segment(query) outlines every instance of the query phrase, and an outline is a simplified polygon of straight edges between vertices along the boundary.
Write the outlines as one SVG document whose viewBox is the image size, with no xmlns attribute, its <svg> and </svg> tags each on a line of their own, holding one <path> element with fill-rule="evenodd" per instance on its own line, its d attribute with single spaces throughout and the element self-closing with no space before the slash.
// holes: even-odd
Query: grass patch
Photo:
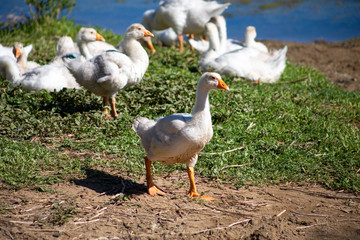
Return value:
<svg viewBox="0 0 360 240">
<path fill-rule="evenodd" d="M 233 182 L 236 186 L 302 181 L 321 183 L 333 189 L 343 189 L 355 192 L 360 192 L 360 148 L 359 126 L 360 118 L 360 94 L 356 92 L 347 92 L 335 86 L 322 74 L 308 67 L 299 67 L 288 62 L 280 81 L 287 81 L 307 77 L 311 80 L 288 84 L 253 84 L 238 78 L 222 76 L 230 88 L 231 92 L 217 91 L 211 93 L 210 98 L 214 136 L 203 152 L 222 152 L 244 146 L 241 150 L 215 155 L 201 155 L 195 169 L 206 177 L 214 177 Z M 59 92 L 26 92 L 18 88 L 13 88 L 2 78 L 0 82 L 0 141 L 0 178 L 4 186 L 16 189 L 30 186 L 35 188 L 71 178 L 84 176 L 85 170 L 94 166 L 110 167 L 115 170 L 125 171 L 135 178 L 145 174 L 143 159 L 144 155 L 139 139 L 131 128 L 132 121 L 140 115 L 155 119 L 160 116 L 181 112 L 190 112 L 194 102 L 196 85 L 201 74 L 197 69 L 198 55 L 186 49 L 181 55 L 175 48 L 157 48 L 156 54 L 150 56 L 150 65 L 140 85 L 119 92 L 116 98 L 120 116 L 115 119 L 105 119 L 101 112 L 101 98 L 83 90 L 78 91 L 66 89 Z M 33 24 L 19 25 L 16 29 L 0 31 L 0 35 L 3 45 L 10 45 L 16 41 L 35 44 L 29 58 L 43 64 L 49 62 L 56 54 L 56 36 L 69 35 L 74 38 L 80 27 L 65 19 L 58 21 L 52 21 L 45 26 L 37 27 Z M 116 45 L 120 42 L 122 36 L 97 28 L 109 43 Z M 183 165 L 167 166 L 156 162 L 155 171 L 172 171 L 176 169 L 185 169 Z M 221 170 L 224 166 L 246 164 L 239 168 L 234 167 Z M 103 156 L 116 156 L 111 159 Z"/>
</svg>

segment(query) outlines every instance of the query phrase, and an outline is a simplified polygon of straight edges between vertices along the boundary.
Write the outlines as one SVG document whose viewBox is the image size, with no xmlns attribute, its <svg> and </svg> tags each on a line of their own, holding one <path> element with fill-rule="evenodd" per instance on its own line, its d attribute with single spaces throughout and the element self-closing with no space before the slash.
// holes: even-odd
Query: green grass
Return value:
<svg viewBox="0 0 360 240">
<path fill-rule="evenodd" d="M 203 151 L 209 153 L 221 153 L 214 155 L 201 155 L 195 169 L 205 176 L 231 182 L 236 186 L 291 182 L 317 182 L 333 189 L 343 189 L 354 192 L 360 192 L 360 136 L 359 132 L 360 114 L 360 94 L 356 92 L 347 92 L 335 86 L 322 74 L 308 67 L 300 67 L 288 63 L 280 82 L 307 77 L 312 80 L 283 84 L 253 84 L 238 78 L 222 76 L 232 91 L 213 91 L 210 97 L 214 134 L 213 138 Z M 83 177 L 87 168 L 97 168 L 112 169 L 114 173 L 125 172 L 136 181 L 140 176 L 145 174 L 143 159 L 144 153 L 138 137 L 131 129 L 132 121 L 139 116 L 154 118 L 180 112 L 190 112 L 194 102 L 196 85 L 201 74 L 197 69 L 198 56 L 187 49 L 180 55 L 175 48 L 157 48 L 156 54 L 150 56 L 150 64 L 145 76 L 139 85 L 117 93 L 117 108 L 121 115 L 115 119 L 105 119 L 102 114 L 101 98 L 86 91 L 64 90 L 55 93 L 39 92 L 26 92 L 18 88 L 13 88 L 3 78 L 0 82 L 0 176 L 2 187 L 18 189 L 25 187 L 41 189 L 48 184 Z M 23 25 L 12 31 L 4 30 L 0 32 L 0 37 L 3 45 L 10 45 L 16 41 L 35 44 L 30 58 L 42 64 L 49 62 L 56 54 L 56 36 L 69 35 L 74 38 L 80 27 L 67 20 L 49 22 L 47 26 Z M 97 28 L 109 43 L 116 45 L 120 42 L 122 36 Z M 184 169 L 184 165 L 166 166 L 156 162 L 154 171 L 161 172 Z M 221 170 L 224 166 L 247 164 L 241 167 L 232 167 Z M 226 153 L 222 152 L 240 147 L 244 149 Z"/>
</svg>

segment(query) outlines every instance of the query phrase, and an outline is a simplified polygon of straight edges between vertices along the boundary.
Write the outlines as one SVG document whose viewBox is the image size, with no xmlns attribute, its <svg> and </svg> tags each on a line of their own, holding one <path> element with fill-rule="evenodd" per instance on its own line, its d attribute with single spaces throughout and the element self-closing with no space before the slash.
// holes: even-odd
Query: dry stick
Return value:
<svg viewBox="0 0 360 240">
<path fill-rule="evenodd" d="M 4 231 L 10 238 L 14 240 L 14 238 L 11 233 L 11 232 L 4 228 L 0 227 L 0 229 L 4 230 Z"/>
<path fill-rule="evenodd" d="M 212 153 L 198 153 L 201 155 L 214 155 L 226 153 L 233 152 L 234 151 L 243 149 L 245 147 L 242 147 L 244 146 L 233 149 L 222 152 Z"/>
<path fill-rule="evenodd" d="M 307 77 L 303 77 L 305 78 L 301 78 L 296 80 L 284 82 L 277 82 L 277 84 L 285 84 L 298 82 L 303 81 L 309 78 Z"/>
<path fill-rule="evenodd" d="M 328 198 L 345 199 L 353 199 L 360 200 L 360 198 L 359 197 L 347 196 L 337 196 L 324 193 L 318 192 L 305 191 L 300 189 L 284 187 L 279 188 L 282 190 L 292 190 L 297 191 L 311 195 L 316 195 Z"/>
<path fill-rule="evenodd" d="M 227 168 L 236 167 L 240 167 L 245 166 L 250 164 L 252 163 L 244 163 L 246 164 L 236 165 L 227 165 L 221 168 L 220 171 L 221 171 Z"/>
<path fill-rule="evenodd" d="M 328 215 L 316 214 L 308 214 L 298 213 L 294 211 L 292 211 L 293 215 L 303 216 L 307 216 L 320 217 L 330 217 Z"/>
<path fill-rule="evenodd" d="M 95 220 L 86 221 L 76 222 L 72 222 L 75 224 L 83 224 L 95 222 L 99 221 L 101 219 L 93 219 Z"/>
<path fill-rule="evenodd" d="M 62 232 L 60 230 L 52 229 L 27 229 L 31 231 L 46 232 Z"/>
<path fill-rule="evenodd" d="M 279 217 L 286 212 L 286 209 L 284 209 L 284 210 L 277 214 L 276 217 Z"/>
<path fill-rule="evenodd" d="M 27 224 L 32 224 L 35 222 L 31 222 L 19 221 L 13 220 L 9 222 L 14 223 Z"/>
<path fill-rule="evenodd" d="M 191 233 L 193 234 L 197 234 L 213 230 L 219 230 L 229 228 L 239 224 L 251 221 L 251 219 L 246 219 L 236 222 L 233 223 L 225 227 L 222 227 L 210 228 L 199 231 Z"/>
<path fill-rule="evenodd" d="M 298 227 L 295 229 L 304 229 L 319 225 L 323 225 L 326 223 L 321 223 L 323 224 L 312 224 L 314 225 L 304 226 Z"/>
</svg>

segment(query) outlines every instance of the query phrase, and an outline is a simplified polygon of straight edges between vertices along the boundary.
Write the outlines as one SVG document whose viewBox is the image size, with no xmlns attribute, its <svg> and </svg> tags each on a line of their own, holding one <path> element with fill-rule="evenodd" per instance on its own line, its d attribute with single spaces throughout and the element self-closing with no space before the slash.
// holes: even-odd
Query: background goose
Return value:
<svg viewBox="0 0 360 240">
<path fill-rule="evenodd" d="M 177 163 L 184 163 L 186 164 L 190 182 L 190 188 L 189 193 L 191 197 L 199 197 L 196 189 L 194 179 L 194 167 L 198 158 L 198 154 L 212 138 L 213 133 L 210 110 L 209 97 L 210 90 L 215 89 L 222 89 L 229 90 L 218 73 L 203 73 L 200 79 L 197 86 L 195 105 L 191 114 L 176 114 L 161 118 L 156 121 L 148 119 L 144 117 L 140 117 L 135 120 L 132 126 L 133 130 L 140 136 L 142 146 L 146 152 L 145 162 L 146 166 L 146 176 L 148 192 L 151 196 L 166 194 L 154 184 L 151 174 L 151 161 L 158 161 L 169 165 Z M 207 200 L 214 200 L 214 198 L 203 196 L 201 197 Z"/>
<path fill-rule="evenodd" d="M 139 41 L 145 37 L 153 36 L 152 33 L 147 30 L 140 24 L 132 24 L 127 30 L 122 41 L 119 45 L 123 52 L 124 53 L 114 50 L 107 51 L 87 61 L 82 61 L 78 59 L 67 62 L 67 66 L 74 76 L 79 84 L 97 95 L 102 96 L 104 105 L 107 106 L 110 101 L 111 111 L 111 116 L 116 117 L 117 115 L 115 105 L 115 96 L 118 91 L 126 87 L 136 84 L 141 80 L 147 69 L 149 62 L 148 55 L 142 46 Z M 105 113 L 107 113 L 107 109 L 105 109 Z"/>
<path fill-rule="evenodd" d="M 227 36 L 227 32 L 226 21 L 224 17 L 220 15 L 219 16 L 215 16 L 210 19 L 210 22 L 213 22 L 217 27 L 218 36 L 219 40 L 219 50 L 218 48 L 219 53 L 223 53 L 235 50 L 244 47 L 244 44 L 237 40 L 233 39 L 228 39 Z M 209 41 L 201 39 L 200 40 L 190 39 L 189 38 L 189 42 L 201 55 L 209 49 Z"/>
<path fill-rule="evenodd" d="M 22 74 L 33 69 L 40 66 L 38 63 L 31 61 L 27 61 L 29 49 L 25 50 L 22 43 L 15 42 L 13 46 L 13 53 L 16 59 L 17 59 L 17 63 Z M 32 46 L 31 44 L 31 48 L 32 50 Z"/>
<path fill-rule="evenodd" d="M 278 80 L 286 65 L 286 56 L 287 48 L 286 46 L 282 49 L 269 53 L 265 53 L 255 48 L 246 47 L 222 54 L 220 50 L 220 42 L 216 25 L 212 22 L 206 23 L 206 36 L 209 38 L 210 46 L 207 52 L 203 55 L 199 61 L 199 67 L 204 71 L 210 69 L 214 69 L 223 74 L 231 75 L 245 78 L 254 82 L 260 81 L 266 83 L 272 83 Z"/>
<path fill-rule="evenodd" d="M 79 49 L 81 54 L 88 60 L 94 56 L 101 54 L 104 50 L 105 49 L 102 49 L 92 48 L 92 53 L 88 47 L 88 44 L 92 42 L 99 41 L 105 42 L 104 41 L 106 40 L 98 33 L 97 33 L 95 29 L 91 28 L 81 28 L 78 33 L 76 39 L 77 41 L 77 45 Z M 106 45 L 114 48 L 112 45 L 108 44 Z M 105 50 L 108 50 L 106 46 Z"/>
<path fill-rule="evenodd" d="M 0 45 L 0 56 L 2 56 L 6 55 L 12 57 L 15 61 L 15 57 L 13 51 L 13 46 L 11 47 L 6 47 L 1 44 Z M 25 47 L 24 46 L 24 51 L 28 56 L 32 50 L 33 47 L 31 43 L 30 45 L 29 45 Z"/>
<path fill-rule="evenodd" d="M 255 39 L 257 35 L 256 30 L 256 28 L 252 26 L 248 26 L 246 29 L 245 36 L 245 45 L 248 47 L 255 48 L 260 51 L 267 53 L 269 52 L 267 47 L 262 43 L 260 42 L 256 42 Z"/>
<path fill-rule="evenodd" d="M 74 78 L 67 69 L 63 66 L 55 65 L 57 64 L 44 65 L 22 74 L 16 62 L 11 57 L 7 56 L 0 56 L 0 67 L 6 74 L 6 79 L 9 80 L 12 85 L 17 86 L 21 85 L 22 88 L 29 91 L 33 90 L 38 91 L 44 89 L 50 92 L 53 91 L 59 91 L 64 88 L 74 88 L 79 89 L 80 87 L 76 82 Z"/>
<path fill-rule="evenodd" d="M 221 4 L 215 1 L 193 0 L 169 0 L 160 3 L 158 10 L 148 10 L 144 13 L 142 22 L 147 29 L 152 30 L 163 30 L 170 27 L 174 30 L 178 37 L 180 52 L 183 52 L 183 34 L 193 34 L 202 35 L 204 32 L 204 27 L 211 17 L 219 15 L 230 5 L 229 3 Z"/>
<path fill-rule="evenodd" d="M 86 59 L 90 59 L 93 54 L 96 55 L 100 54 L 103 50 L 97 49 L 95 54 L 90 51 L 88 47 L 90 43 L 97 42 L 104 43 L 105 39 L 92 28 L 81 28 L 77 35 L 77 40 L 78 38 L 76 45 L 73 41 L 72 38 L 68 36 L 64 36 L 60 38 L 57 44 L 57 56 L 52 60 L 51 64 L 55 64 L 63 66 L 64 64 L 63 57 L 66 56 L 65 58 L 74 58 L 82 56 Z"/>
<path fill-rule="evenodd" d="M 79 52 L 79 48 L 78 47 L 74 42 L 70 36 L 63 36 L 58 40 L 57 47 L 57 56 L 61 56 L 72 53 Z"/>
</svg>

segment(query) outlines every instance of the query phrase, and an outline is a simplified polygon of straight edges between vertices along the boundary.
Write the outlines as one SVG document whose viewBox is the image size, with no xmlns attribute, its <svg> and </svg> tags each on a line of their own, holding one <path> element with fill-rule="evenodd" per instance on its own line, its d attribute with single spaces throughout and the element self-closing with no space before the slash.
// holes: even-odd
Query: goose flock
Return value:
<svg viewBox="0 0 360 240">
<path fill-rule="evenodd" d="M 193 0 L 166 0 L 160 2 L 157 9 L 148 10 L 143 14 L 142 23 L 134 23 L 128 27 L 120 44 L 116 47 L 106 43 L 104 38 L 93 28 L 81 28 L 76 37 L 76 43 L 70 36 L 64 36 L 59 39 L 57 46 L 57 56 L 45 66 L 26 60 L 33 49 L 32 45 L 24 47 L 22 43 L 15 42 L 12 47 L 6 47 L 0 44 L 0 74 L 14 86 L 18 86 L 28 91 L 39 91 L 44 89 L 48 91 L 59 91 L 64 88 L 85 89 L 103 98 L 105 117 L 118 117 L 115 99 L 117 92 L 135 84 L 139 84 L 147 70 L 149 63 L 149 56 L 144 48 L 149 48 L 152 53 L 157 54 L 151 39 L 155 35 L 157 42 L 164 46 L 171 46 L 178 43 L 180 52 L 184 51 L 184 39 L 201 55 L 198 65 L 199 69 L 204 72 L 198 82 L 194 107 L 190 114 L 176 114 L 152 120 L 140 115 L 134 121 L 132 127 L 141 140 L 141 144 L 146 153 L 145 161 L 147 186 L 148 192 L 151 196 L 166 194 L 161 188 L 155 185 L 151 173 L 151 165 L 154 160 L 166 164 L 186 163 L 190 184 L 189 197 L 199 197 L 205 200 L 216 200 L 209 196 L 200 195 L 196 190 L 194 178 L 194 167 L 198 159 L 198 154 L 212 138 L 213 133 L 210 110 L 209 97 L 210 90 L 230 90 L 219 74 L 241 77 L 254 82 L 273 83 L 278 81 L 286 65 L 286 59 L 287 47 L 277 50 L 270 50 L 262 43 L 255 40 L 257 34 L 254 26 L 247 26 L 245 33 L 245 41 L 241 41 L 227 38 L 226 20 L 221 14 L 229 7 L 228 3 L 222 4 L 215 1 Z M 111 113 L 106 109 L 110 104 Z"/>
</svg>

